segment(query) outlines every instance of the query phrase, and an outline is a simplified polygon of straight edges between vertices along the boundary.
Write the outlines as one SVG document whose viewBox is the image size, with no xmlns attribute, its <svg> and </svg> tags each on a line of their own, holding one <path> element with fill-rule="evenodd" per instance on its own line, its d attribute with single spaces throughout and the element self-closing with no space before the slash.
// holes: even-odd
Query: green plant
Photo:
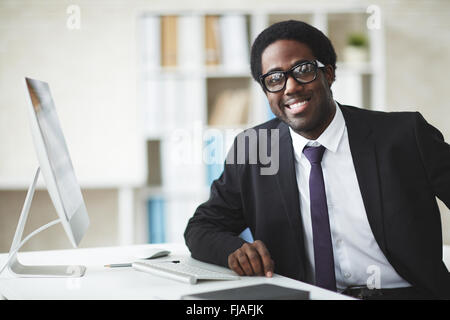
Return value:
<svg viewBox="0 0 450 320">
<path fill-rule="evenodd" d="M 358 47 L 367 47 L 368 45 L 368 40 L 366 35 L 362 33 L 353 33 L 349 35 L 348 40 L 348 45 Z"/>
</svg>

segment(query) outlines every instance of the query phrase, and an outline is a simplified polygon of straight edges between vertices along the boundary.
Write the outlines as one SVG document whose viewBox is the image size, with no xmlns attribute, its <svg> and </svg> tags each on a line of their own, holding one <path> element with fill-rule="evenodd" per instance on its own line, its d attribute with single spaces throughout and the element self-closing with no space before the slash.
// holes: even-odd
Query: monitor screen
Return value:
<svg viewBox="0 0 450 320">
<path fill-rule="evenodd" d="M 87 227 L 88 222 L 88 218 L 81 190 L 76 177 L 62 130 L 58 118 L 53 100 L 48 84 L 42 81 L 26 78 L 26 82 L 31 102 L 31 122 L 32 134 L 36 149 L 42 174 L 43 174 L 50 196 L 68 234 L 72 241 L 79 242 Z"/>
</svg>

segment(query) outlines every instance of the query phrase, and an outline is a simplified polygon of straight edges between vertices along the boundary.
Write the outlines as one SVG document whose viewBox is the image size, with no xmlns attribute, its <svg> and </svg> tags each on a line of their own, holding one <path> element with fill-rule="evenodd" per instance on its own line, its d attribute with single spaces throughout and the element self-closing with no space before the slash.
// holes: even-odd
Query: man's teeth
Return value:
<svg viewBox="0 0 450 320">
<path fill-rule="evenodd" d="M 289 105 L 288 107 L 291 109 L 295 109 L 300 107 L 304 105 L 309 101 L 306 100 L 304 101 Z"/>
</svg>

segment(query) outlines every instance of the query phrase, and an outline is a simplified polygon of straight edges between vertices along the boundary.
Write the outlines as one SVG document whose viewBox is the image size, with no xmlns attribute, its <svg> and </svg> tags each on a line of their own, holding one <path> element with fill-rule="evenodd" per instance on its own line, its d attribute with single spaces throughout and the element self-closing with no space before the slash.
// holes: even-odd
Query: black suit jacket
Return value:
<svg viewBox="0 0 450 320">
<path fill-rule="evenodd" d="M 352 157 L 368 220 L 377 243 L 389 262 L 402 277 L 413 285 L 421 288 L 440 298 L 450 298 L 450 275 L 442 260 L 442 235 L 440 214 L 436 200 L 436 196 L 450 208 L 450 146 L 445 142 L 441 133 L 433 127 L 417 112 L 401 112 L 389 113 L 372 111 L 340 105 L 346 124 Z M 306 282 L 305 262 L 306 258 L 304 238 L 295 170 L 293 148 L 288 126 L 276 118 L 253 129 L 279 129 L 279 172 L 274 175 L 260 175 L 261 163 L 253 164 L 226 164 L 223 174 L 212 184 L 210 199 L 199 206 L 187 226 L 185 233 L 186 243 L 194 258 L 226 267 L 228 255 L 243 245 L 244 241 L 237 236 L 248 226 L 255 238 L 265 243 L 275 263 L 275 273 Z M 236 139 L 232 151 L 236 152 Z M 245 151 L 248 158 L 248 147 Z"/>
</svg>

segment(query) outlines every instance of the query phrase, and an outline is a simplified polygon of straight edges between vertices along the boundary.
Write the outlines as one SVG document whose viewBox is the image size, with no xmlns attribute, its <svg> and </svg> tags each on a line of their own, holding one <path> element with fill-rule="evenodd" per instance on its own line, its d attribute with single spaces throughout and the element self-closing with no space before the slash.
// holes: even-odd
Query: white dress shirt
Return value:
<svg viewBox="0 0 450 320">
<path fill-rule="evenodd" d="M 296 133 L 290 128 L 295 158 L 296 177 L 300 196 L 300 207 L 304 230 L 307 257 L 308 261 L 308 280 L 314 282 L 314 255 L 309 192 L 309 177 L 311 165 L 302 152 L 305 146 L 316 146 L 321 145 L 326 148 L 321 164 L 323 172 L 328 208 L 335 266 L 336 283 L 339 291 L 349 286 L 364 285 L 374 288 L 390 288 L 411 286 L 393 268 L 387 260 L 376 242 L 369 224 L 358 183 L 350 150 L 346 125 L 342 112 L 336 103 L 336 113 L 331 123 L 316 141 L 311 141 Z"/>
</svg>

